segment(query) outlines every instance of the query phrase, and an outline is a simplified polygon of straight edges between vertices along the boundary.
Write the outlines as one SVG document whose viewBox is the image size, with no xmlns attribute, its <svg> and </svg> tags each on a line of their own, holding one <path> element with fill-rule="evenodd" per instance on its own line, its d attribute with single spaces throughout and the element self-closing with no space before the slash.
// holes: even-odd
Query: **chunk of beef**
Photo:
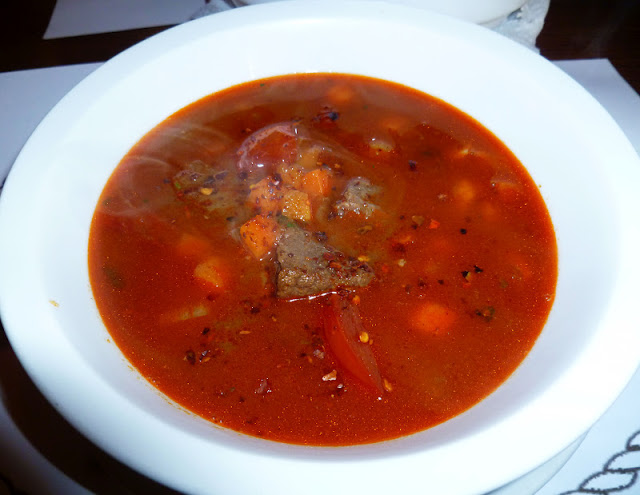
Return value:
<svg viewBox="0 0 640 495">
<path fill-rule="evenodd" d="M 367 178 L 357 177 L 350 180 L 345 188 L 341 199 L 335 205 L 335 209 L 338 216 L 344 216 L 347 212 L 352 212 L 359 215 L 363 215 L 368 218 L 380 207 L 371 202 L 372 197 L 380 192 L 380 188 L 372 184 Z"/>
<path fill-rule="evenodd" d="M 277 291 L 277 298 L 294 298 L 311 296 L 326 293 L 339 288 L 360 287 L 368 285 L 374 279 L 374 273 L 370 266 L 366 263 L 345 255 L 329 246 L 319 242 L 313 234 L 296 227 L 286 227 L 280 237 L 276 251 L 276 257 L 279 265 L 276 281 Z"/>
<path fill-rule="evenodd" d="M 214 168 L 200 161 L 194 161 L 186 168 L 177 173 L 173 178 L 173 185 L 178 197 L 184 201 L 195 205 L 203 209 L 205 213 L 231 211 L 242 204 L 242 198 L 246 195 L 245 191 L 246 187 L 235 175 L 227 170 Z"/>
</svg>

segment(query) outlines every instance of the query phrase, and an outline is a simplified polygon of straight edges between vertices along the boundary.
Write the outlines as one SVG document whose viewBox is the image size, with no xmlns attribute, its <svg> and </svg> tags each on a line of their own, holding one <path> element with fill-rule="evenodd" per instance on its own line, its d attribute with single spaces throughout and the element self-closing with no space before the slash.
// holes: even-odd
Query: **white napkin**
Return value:
<svg viewBox="0 0 640 495">
<path fill-rule="evenodd" d="M 523 7 L 511 14 L 495 27 L 494 30 L 532 49 L 537 50 L 536 45 L 536 40 L 542 29 L 548 11 L 550 0 L 529 0 Z"/>
</svg>

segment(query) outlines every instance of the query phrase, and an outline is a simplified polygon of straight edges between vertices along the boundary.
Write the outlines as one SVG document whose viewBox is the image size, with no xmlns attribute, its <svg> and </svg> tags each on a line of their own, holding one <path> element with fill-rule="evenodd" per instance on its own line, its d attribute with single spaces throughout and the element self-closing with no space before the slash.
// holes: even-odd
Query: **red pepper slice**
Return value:
<svg viewBox="0 0 640 495">
<path fill-rule="evenodd" d="M 329 349 L 343 369 L 347 373 L 367 387 L 380 393 L 384 390 L 381 376 L 370 345 L 362 342 L 359 336 L 365 332 L 357 307 L 347 299 L 336 294 L 330 294 L 329 303 L 323 307 L 323 314 L 325 339 Z"/>
</svg>

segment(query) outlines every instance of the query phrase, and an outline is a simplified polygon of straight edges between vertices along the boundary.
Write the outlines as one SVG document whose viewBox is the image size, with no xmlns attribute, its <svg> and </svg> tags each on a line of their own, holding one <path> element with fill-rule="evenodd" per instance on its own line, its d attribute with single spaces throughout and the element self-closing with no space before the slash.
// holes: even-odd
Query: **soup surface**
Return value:
<svg viewBox="0 0 640 495">
<path fill-rule="evenodd" d="M 509 150 L 479 123 L 442 101 L 403 86 L 359 76 L 316 74 L 285 76 L 248 83 L 211 95 L 177 112 L 146 135 L 122 160 L 104 189 L 94 215 L 89 244 L 89 270 L 95 298 L 105 324 L 124 355 L 156 387 L 184 407 L 219 425 L 270 440 L 313 445 L 352 445 L 395 438 L 434 426 L 468 409 L 496 389 L 522 361 L 540 333 L 553 302 L 557 272 L 557 250 L 551 221 L 536 184 Z"/>
</svg>

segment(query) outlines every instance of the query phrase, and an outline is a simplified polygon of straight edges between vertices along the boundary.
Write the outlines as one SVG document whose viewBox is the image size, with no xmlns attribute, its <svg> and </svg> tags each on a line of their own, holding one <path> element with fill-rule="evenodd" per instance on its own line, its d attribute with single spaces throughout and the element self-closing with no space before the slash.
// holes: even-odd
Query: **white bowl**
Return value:
<svg viewBox="0 0 640 495">
<path fill-rule="evenodd" d="M 71 423 L 102 448 L 135 469 L 170 486 L 191 493 L 412 493 L 481 494 L 504 484 L 552 458 L 585 432 L 618 396 L 640 362 L 640 334 L 635 313 L 639 298 L 640 206 L 640 164 L 636 153 L 614 122 L 586 91 L 544 59 L 486 29 L 419 10 L 384 3 L 326 2 L 276 3 L 228 11 L 173 28 L 124 52 L 93 73 L 62 100 L 35 131 L 14 165 L 0 200 L 0 308 L 6 332 L 23 365 L 45 395 Z M 520 159 L 541 188 L 556 229 L 559 252 L 559 273 L 556 300 L 547 324 L 530 354 L 502 387 L 474 408 L 442 425 L 411 436 L 379 444 L 344 448 L 316 448 L 284 445 L 244 436 L 215 426 L 171 404 L 132 368 L 109 338 L 92 299 L 87 266 L 87 242 L 90 223 L 99 194 L 114 167 L 136 141 L 171 113 L 210 93 L 244 81 L 286 73 L 317 71 L 357 73 L 392 80 L 423 90 L 460 108 L 492 130 Z"/>
</svg>

